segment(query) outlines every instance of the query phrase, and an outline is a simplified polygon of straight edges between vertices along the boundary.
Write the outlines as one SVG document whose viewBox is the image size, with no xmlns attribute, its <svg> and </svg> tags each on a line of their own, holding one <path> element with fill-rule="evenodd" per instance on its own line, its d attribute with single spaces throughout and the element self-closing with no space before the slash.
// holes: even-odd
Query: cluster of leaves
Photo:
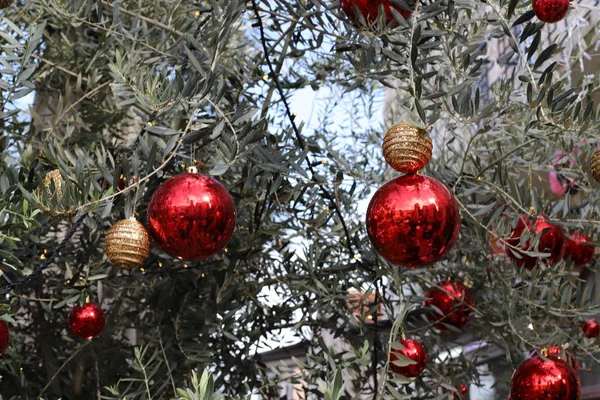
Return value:
<svg viewBox="0 0 600 400">
<path fill-rule="evenodd" d="M 228 398 L 243 397 L 258 390 L 265 395 L 275 395 L 281 380 L 297 381 L 302 391 L 320 398 L 340 399 L 364 395 L 391 398 L 448 396 L 461 383 L 480 383 L 483 363 L 501 355 L 489 368 L 498 380 L 496 398 L 506 398 L 507 373 L 522 360 L 524 351 L 549 343 L 568 343 L 584 364 L 594 368 L 597 347 L 577 333 L 582 319 L 597 312 L 593 265 L 579 275 L 567 262 L 523 272 L 491 252 L 489 236 L 505 237 L 518 214 L 543 213 L 567 230 L 591 233 L 600 222 L 596 187 L 585 164 L 594 149 L 594 134 L 600 126 L 593 99 L 598 89 L 598 74 L 579 66 L 599 41 L 596 31 L 585 25 L 547 41 L 547 26 L 534 21 L 526 6 L 514 1 L 463 2 L 452 0 L 421 1 L 408 22 L 399 17 L 399 25 L 366 32 L 349 24 L 335 3 L 316 0 L 288 3 L 278 0 L 257 2 L 266 30 L 266 45 L 277 76 L 270 75 L 252 10 L 239 0 L 187 2 L 149 1 L 35 0 L 8 8 L 2 17 L 2 145 L 0 255 L 2 270 L 12 277 L 29 273 L 61 239 L 73 216 L 88 213 L 81 229 L 42 278 L 16 290 L 10 298 L 12 347 L 0 361 L 3 397 L 90 398 L 211 398 L 210 379 L 192 374 L 192 388 L 179 391 L 195 368 L 215 370 L 214 386 Z M 426 270 L 409 271 L 386 264 L 371 249 L 364 227 L 364 204 L 370 193 L 393 175 L 384 166 L 379 147 L 386 124 L 402 120 L 434 127 L 435 158 L 425 171 L 443 181 L 456 194 L 463 218 L 460 240 L 446 260 Z M 104 233 L 113 222 L 134 215 L 144 222 L 148 200 L 162 181 L 192 165 L 219 178 L 229 189 L 239 210 L 236 232 L 226 251 L 204 262 L 186 263 L 172 259 L 156 248 L 140 270 L 123 271 L 111 266 L 103 254 Z M 423 292 L 447 276 L 470 282 L 477 301 L 475 317 L 467 331 L 438 335 L 424 318 Z M 430 351 L 430 364 L 423 376 L 411 383 L 389 374 L 387 352 L 402 327 L 406 334 L 419 336 Z M 68 309 L 88 296 L 102 304 L 108 315 L 106 331 L 90 344 L 75 341 L 66 330 Z M 328 98 L 317 105 L 317 121 L 299 125 L 300 141 L 286 116 L 276 82 L 291 100 L 315 90 Z M 581 185 L 579 197 L 546 195 L 544 176 L 551 170 L 555 148 L 576 165 L 562 170 Z M 294 366 L 271 366 L 260 352 L 287 342 L 292 336 L 310 349 Z M 356 317 L 346 304 L 350 288 L 373 294 L 383 305 L 369 305 L 369 316 L 381 307 L 385 312 L 373 323 Z M 42 191 L 44 174 L 58 168 L 63 178 L 60 197 L 55 182 Z M 474 351 L 453 355 L 469 340 L 483 343 Z M 31 108 L 22 100 L 36 95 Z"/>
</svg>

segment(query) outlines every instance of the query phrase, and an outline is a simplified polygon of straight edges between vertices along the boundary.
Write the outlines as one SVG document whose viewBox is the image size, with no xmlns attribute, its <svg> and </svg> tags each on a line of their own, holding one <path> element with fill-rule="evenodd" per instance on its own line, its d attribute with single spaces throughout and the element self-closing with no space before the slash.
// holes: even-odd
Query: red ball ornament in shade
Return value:
<svg viewBox="0 0 600 400">
<path fill-rule="evenodd" d="M 89 340 L 100 334 L 104 328 L 105 324 L 105 315 L 100 306 L 94 303 L 89 302 L 81 306 L 76 306 L 72 311 L 69 317 L 69 327 L 73 334 L 82 339 Z"/>
<path fill-rule="evenodd" d="M 398 177 L 388 182 L 377 191 L 371 200 L 367 212 L 366 221 L 367 231 L 371 242 L 379 254 L 390 263 L 412 269 L 430 265 L 446 256 L 458 238 L 461 221 L 457 203 L 453 195 L 442 183 L 431 177 L 410 174 Z"/>
<path fill-rule="evenodd" d="M 453 392 L 453 399 L 456 400 L 466 399 L 466 395 L 468 394 L 468 387 L 464 384 L 460 384 L 460 385 L 459 389 L 461 394 L 460 396 L 455 392 Z"/>
<path fill-rule="evenodd" d="M 563 257 L 566 260 L 571 260 L 575 266 L 582 266 L 592 261 L 595 254 L 595 247 L 584 244 L 591 241 L 591 238 L 581 233 L 572 233 L 570 238 L 565 234 L 564 252 Z"/>
<path fill-rule="evenodd" d="M 148 228 L 157 245 L 166 253 L 178 259 L 188 261 L 196 261 L 209 258 L 224 248 L 232 237 L 236 222 L 236 208 L 231 196 L 222 184 L 210 176 L 188 172 L 173 177 L 163 183 L 153 195 L 148 208 Z"/>
<path fill-rule="evenodd" d="M 385 18 L 386 24 L 396 21 L 390 9 L 393 8 L 401 14 L 403 18 L 408 19 L 412 13 L 412 11 L 404 9 L 396 5 L 390 0 L 340 0 L 340 4 L 342 9 L 351 21 L 358 26 L 360 23 L 355 11 L 355 6 L 368 24 L 372 24 L 376 22 L 380 5 L 382 5 L 385 13 Z M 406 1 L 408 8 L 414 9 L 414 1 L 410 0 Z"/>
<path fill-rule="evenodd" d="M 543 348 L 539 351 L 547 358 L 553 356 L 558 358 L 568 363 L 573 369 L 576 375 L 579 371 L 579 365 L 577 360 L 570 351 L 556 345 L 552 345 Z M 540 357 L 538 351 L 534 351 L 531 353 L 531 357 Z"/>
<path fill-rule="evenodd" d="M 581 390 L 580 380 L 574 370 L 567 362 L 553 355 L 548 355 L 547 361 L 539 357 L 531 357 L 520 365 L 514 373 L 511 379 L 510 394 L 512 400 L 580 400 Z"/>
<path fill-rule="evenodd" d="M 548 222 L 541 216 L 531 218 L 531 217 L 524 215 L 518 219 L 517 223 L 510 236 L 506 241 L 509 246 L 506 247 L 507 256 L 512 259 L 518 267 L 524 267 L 529 270 L 533 269 L 538 262 L 547 262 L 552 264 L 560 260 L 563 254 L 564 234 L 561 228 Z M 528 252 L 548 253 L 551 255 L 546 258 L 540 258 L 523 253 Z M 532 245 L 538 235 L 540 237 L 536 245 Z M 524 235 L 527 239 L 520 240 Z"/>
<path fill-rule="evenodd" d="M 592 339 L 597 337 L 600 336 L 600 325 L 596 319 L 589 319 L 584 322 L 584 323 L 582 327 L 582 331 L 585 337 Z"/>
<path fill-rule="evenodd" d="M 427 316 L 429 320 L 433 323 L 435 327 L 442 331 L 449 331 L 447 324 L 459 329 L 463 328 L 468 324 L 472 317 L 472 308 L 475 303 L 470 289 L 460 282 L 445 281 L 437 287 L 432 288 L 427 291 L 425 295 L 427 299 L 424 303 L 424 307 L 436 307 Z"/>
<path fill-rule="evenodd" d="M 415 340 L 411 339 L 401 339 L 400 344 L 405 348 L 397 349 L 392 348 L 390 351 L 390 368 L 396 373 L 411 378 L 415 377 L 421 374 L 425 368 L 428 358 L 428 353 L 422 344 Z M 400 359 L 399 354 L 416 362 L 415 364 L 412 364 L 401 366 L 394 363 Z"/>
<path fill-rule="evenodd" d="M 570 5 L 569 0 L 533 0 L 532 3 L 533 11 L 540 21 L 548 23 L 554 23 L 559 21 L 566 17 L 568 13 Z"/>
<path fill-rule="evenodd" d="M 5 352 L 9 345 L 10 332 L 9 329 L 8 325 L 6 321 L 0 320 L 0 356 L 2 356 L 4 352 Z"/>
</svg>

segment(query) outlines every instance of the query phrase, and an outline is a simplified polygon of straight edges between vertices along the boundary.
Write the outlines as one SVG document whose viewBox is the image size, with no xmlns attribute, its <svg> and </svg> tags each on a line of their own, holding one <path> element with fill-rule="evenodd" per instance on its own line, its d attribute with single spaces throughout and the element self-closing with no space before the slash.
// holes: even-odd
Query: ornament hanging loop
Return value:
<svg viewBox="0 0 600 400">
<path fill-rule="evenodd" d="M 198 173 L 198 171 L 197 167 L 193 166 L 190 166 L 186 168 L 186 170 L 188 173 L 192 173 L 194 174 Z"/>
</svg>

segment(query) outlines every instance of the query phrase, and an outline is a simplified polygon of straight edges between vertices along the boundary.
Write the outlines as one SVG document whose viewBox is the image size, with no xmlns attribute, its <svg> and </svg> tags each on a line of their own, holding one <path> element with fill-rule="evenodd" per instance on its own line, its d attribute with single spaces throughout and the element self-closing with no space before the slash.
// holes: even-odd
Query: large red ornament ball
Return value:
<svg viewBox="0 0 600 400">
<path fill-rule="evenodd" d="M 404 9 L 396 5 L 390 0 L 340 0 L 340 4 L 344 12 L 355 25 L 359 25 L 359 19 L 355 12 L 355 6 L 368 24 L 373 24 L 377 19 L 380 5 L 383 6 L 385 13 L 385 19 L 387 24 L 395 20 L 390 9 L 393 8 L 401 14 L 403 18 L 408 19 L 413 12 L 405 9 Z M 406 2 L 409 8 L 414 9 L 414 1 L 409 0 L 404 2 Z"/>
<path fill-rule="evenodd" d="M 10 334 L 8 325 L 6 321 L 0 320 L 0 355 L 1 357 L 8 347 L 9 343 Z"/>
<path fill-rule="evenodd" d="M 404 339 L 399 342 L 405 348 L 401 349 L 391 349 L 390 354 L 390 367 L 395 373 L 403 375 L 406 377 L 412 378 L 421 374 L 425 368 L 428 358 L 428 353 L 422 344 L 412 339 Z M 397 355 L 402 355 L 416 362 L 417 363 L 403 366 L 396 365 L 394 362 L 401 358 Z"/>
<path fill-rule="evenodd" d="M 87 303 L 82 306 L 76 306 L 72 311 L 69 317 L 69 326 L 74 335 L 82 339 L 89 340 L 101 333 L 105 325 L 105 316 L 100 306 L 94 303 Z"/>
<path fill-rule="evenodd" d="M 429 299 L 424 302 L 424 307 L 434 307 L 439 309 L 427 314 L 428 319 L 433 323 L 436 328 L 443 331 L 449 331 L 448 324 L 460 329 L 466 326 L 469 322 L 472 316 L 472 308 L 475 303 L 471 290 L 463 284 L 459 282 L 445 281 L 437 287 L 431 288 L 426 292 L 425 297 Z"/>
<path fill-rule="evenodd" d="M 511 379 L 511 400 L 579 400 L 581 392 L 580 380 L 572 367 L 565 361 L 553 355 L 548 355 L 547 362 L 540 357 L 531 357 L 520 365 L 514 373 Z"/>
<path fill-rule="evenodd" d="M 514 261 L 517 266 L 531 270 L 539 262 L 545 261 L 552 264 L 560 260 L 563 254 L 564 234 L 561 228 L 546 221 L 540 216 L 533 218 L 523 214 L 519 219 L 509 238 L 505 241 L 512 247 L 507 246 L 506 251 L 507 255 Z M 528 252 L 548 253 L 551 255 L 547 258 L 540 258 L 523 253 Z M 539 240 L 536 245 L 532 245 L 536 236 L 539 236 Z M 526 237 L 521 244 L 522 235 Z"/>
<path fill-rule="evenodd" d="M 582 331 L 584 335 L 588 338 L 592 339 L 597 337 L 600 336 L 600 325 L 596 319 L 587 319 L 589 320 L 585 321 L 582 327 Z"/>
<path fill-rule="evenodd" d="M 582 266 L 592 261 L 595 254 L 595 247 L 584 244 L 591 241 L 591 238 L 581 233 L 571 233 L 572 240 L 565 235 L 564 252 L 563 258 L 566 260 L 570 259 L 576 266 Z"/>
<path fill-rule="evenodd" d="M 183 173 L 171 178 L 161 185 L 152 197 L 148 209 L 148 225 L 150 233 L 160 248 L 168 254 L 181 260 L 194 261 L 205 259 L 215 254 L 224 248 L 232 237 L 236 222 L 236 209 L 232 198 L 224 186 L 210 176 L 196 173 Z"/>
<path fill-rule="evenodd" d="M 392 264 L 409 268 L 417 268 L 430 265 L 446 256 L 458 238 L 461 220 L 456 200 L 449 190 L 440 182 L 433 178 L 419 175 L 404 175 L 389 181 L 377 191 L 370 202 L 367 212 L 366 222 L 368 235 L 374 247 L 380 255 Z"/>
<path fill-rule="evenodd" d="M 533 0 L 532 4 L 533 10 L 536 16 L 542 21 L 548 23 L 554 23 L 559 21 L 566 17 L 568 13 L 570 5 L 569 0 Z"/>
</svg>

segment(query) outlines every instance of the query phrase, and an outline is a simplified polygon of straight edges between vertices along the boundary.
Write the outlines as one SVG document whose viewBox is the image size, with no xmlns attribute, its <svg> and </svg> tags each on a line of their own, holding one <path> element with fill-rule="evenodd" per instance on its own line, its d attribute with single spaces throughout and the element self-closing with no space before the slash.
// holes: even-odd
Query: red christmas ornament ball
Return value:
<svg viewBox="0 0 600 400">
<path fill-rule="evenodd" d="M 399 342 L 405 348 L 401 349 L 391 349 L 390 354 L 390 368 L 396 373 L 410 378 L 415 377 L 421 374 L 425 368 L 428 358 L 428 353 L 422 344 L 412 339 L 404 339 Z M 416 362 L 417 363 L 403 366 L 396 365 L 394 362 L 400 359 L 399 355 L 404 356 Z"/>
<path fill-rule="evenodd" d="M 427 314 L 428 319 L 433 323 L 435 327 L 442 331 L 449 331 L 448 324 L 460 329 L 466 326 L 469 322 L 472 316 L 472 308 L 475 303 L 470 289 L 460 282 L 445 281 L 437 287 L 431 288 L 426 292 L 425 297 L 429 299 L 424 302 L 424 307 L 434 307 L 438 309 Z"/>
<path fill-rule="evenodd" d="M 591 241 L 591 238 L 581 233 L 571 233 L 572 240 L 565 235 L 564 252 L 563 258 L 566 260 L 570 259 L 576 266 L 582 266 L 593 260 L 595 253 L 595 247 L 584 244 Z"/>
<path fill-rule="evenodd" d="M 87 303 L 82 306 L 76 306 L 72 311 L 69 317 L 69 326 L 74 335 L 82 339 L 89 340 L 101 333 L 105 325 L 105 315 L 100 306 L 94 303 Z"/>
<path fill-rule="evenodd" d="M 468 394 L 468 387 L 464 384 L 460 384 L 460 387 L 459 387 L 461 394 L 461 396 L 460 396 L 455 392 L 453 392 L 453 397 L 455 400 L 459 400 Z"/>
<path fill-rule="evenodd" d="M 588 338 L 592 339 L 593 338 L 597 338 L 600 334 L 600 325 L 596 319 L 587 319 L 589 320 L 585 321 L 582 327 L 582 331 L 584 335 Z"/>
<path fill-rule="evenodd" d="M 554 23 L 559 21 L 566 17 L 568 13 L 570 5 L 569 0 L 533 0 L 532 4 L 533 10 L 535 14 L 539 20 L 548 23 Z"/>
<path fill-rule="evenodd" d="M 340 5 L 342 9 L 349 18 L 355 25 L 359 25 L 359 19 L 355 12 L 355 6 L 368 24 L 372 24 L 376 21 L 378 14 L 380 5 L 384 6 L 385 18 L 387 25 L 391 22 L 395 21 L 391 9 L 392 8 L 399 12 L 403 18 L 408 19 L 412 13 L 411 9 L 414 9 L 414 1 L 405 1 L 411 10 L 404 9 L 396 5 L 390 0 L 340 0 Z"/>
<path fill-rule="evenodd" d="M 0 320 L 0 355 L 1 357 L 8 347 L 9 343 L 10 333 L 8 325 L 6 321 Z"/>
<path fill-rule="evenodd" d="M 536 399 L 545 400 L 579 400 L 581 392 L 581 388 L 579 379 L 573 368 L 565 361 L 553 355 L 548 355 L 547 362 L 539 357 L 531 357 L 520 365 L 514 373 L 511 379 L 510 394 L 512 400 L 532 400 Z"/>
<path fill-rule="evenodd" d="M 524 267 L 530 271 L 538 262 L 544 260 L 551 264 L 559 261 L 563 254 L 564 234 L 561 228 L 546 221 L 540 215 L 534 219 L 523 214 L 519 219 L 509 238 L 505 241 L 512 247 L 507 246 L 506 251 L 507 255 L 513 260 L 518 267 Z M 525 254 L 524 252 L 531 252 L 548 253 L 551 255 L 547 258 L 539 258 Z M 532 240 L 539 235 L 539 240 L 536 245 L 532 245 Z M 521 237 L 527 233 L 526 239 L 521 244 Z"/>
<path fill-rule="evenodd" d="M 374 247 L 380 255 L 392 264 L 409 268 L 417 268 L 427 266 L 445 257 L 457 240 L 460 228 L 460 216 L 457 203 L 453 195 L 442 183 L 431 177 L 410 174 L 401 176 L 390 181 L 380 188 L 371 199 L 367 212 L 366 223 L 368 235 Z"/>
<path fill-rule="evenodd" d="M 224 248 L 232 237 L 236 222 L 236 208 L 231 196 L 222 184 L 210 176 L 196 173 L 183 173 L 171 178 L 161 185 L 152 197 L 148 209 L 148 223 L 149 231 L 159 247 L 168 254 L 181 260 L 194 261 L 205 259 L 215 254 Z"/>
</svg>

